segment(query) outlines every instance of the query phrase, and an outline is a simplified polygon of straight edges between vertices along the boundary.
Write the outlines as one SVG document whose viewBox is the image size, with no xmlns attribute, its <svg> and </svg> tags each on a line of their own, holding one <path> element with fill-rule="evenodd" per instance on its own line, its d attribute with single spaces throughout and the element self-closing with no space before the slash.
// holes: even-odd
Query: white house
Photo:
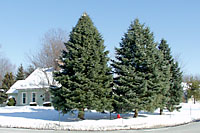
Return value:
<svg viewBox="0 0 200 133">
<path fill-rule="evenodd" d="M 13 84 L 7 92 L 9 98 L 14 98 L 16 102 L 16 105 L 29 105 L 32 103 L 42 106 L 44 102 L 49 102 L 51 101 L 49 89 L 50 85 L 55 85 L 55 83 L 53 79 L 53 68 L 38 68 L 24 80 L 19 80 L 14 84 Z"/>
</svg>

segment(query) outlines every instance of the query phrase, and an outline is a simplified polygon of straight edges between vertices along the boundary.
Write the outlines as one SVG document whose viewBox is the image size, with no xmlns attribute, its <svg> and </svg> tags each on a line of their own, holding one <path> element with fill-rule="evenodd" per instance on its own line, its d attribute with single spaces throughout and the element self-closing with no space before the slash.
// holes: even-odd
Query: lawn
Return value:
<svg viewBox="0 0 200 133">
<path fill-rule="evenodd" d="M 77 117 L 77 111 L 63 115 L 61 114 L 52 107 L 44 107 L 38 106 L 34 107 L 32 106 L 0 107 L 0 126 L 3 127 L 29 128 L 34 129 L 42 129 L 65 130 L 110 130 L 131 129 L 152 128 L 157 127 L 170 126 L 182 124 L 190 122 L 195 120 L 200 119 L 200 104 L 182 103 L 182 107 L 180 112 L 175 111 L 171 113 L 165 110 L 164 115 L 160 116 L 158 110 L 153 113 L 150 113 L 141 111 L 138 118 L 133 118 L 133 113 L 125 114 L 121 114 L 121 118 L 117 120 L 117 114 L 112 113 L 110 118 L 110 113 L 108 112 L 104 113 L 100 113 L 95 111 L 85 111 L 85 120 L 79 120 Z"/>
</svg>

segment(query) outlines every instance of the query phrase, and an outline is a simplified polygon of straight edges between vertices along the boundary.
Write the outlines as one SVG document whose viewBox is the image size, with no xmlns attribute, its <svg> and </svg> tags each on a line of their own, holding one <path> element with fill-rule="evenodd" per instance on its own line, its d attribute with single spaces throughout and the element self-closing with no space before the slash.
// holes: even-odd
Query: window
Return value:
<svg viewBox="0 0 200 133">
<path fill-rule="evenodd" d="M 32 94 L 32 102 L 36 102 L 36 93 L 34 91 Z"/>
<path fill-rule="evenodd" d="M 22 94 L 22 104 L 26 104 L 26 93 L 24 91 Z"/>
</svg>

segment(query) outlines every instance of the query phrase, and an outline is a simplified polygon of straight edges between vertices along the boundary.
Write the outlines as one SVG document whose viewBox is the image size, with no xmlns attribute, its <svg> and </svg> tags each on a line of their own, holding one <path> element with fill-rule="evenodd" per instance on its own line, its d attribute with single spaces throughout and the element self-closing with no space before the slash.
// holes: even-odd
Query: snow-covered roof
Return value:
<svg viewBox="0 0 200 133">
<path fill-rule="evenodd" d="M 12 93 L 18 93 L 17 89 L 18 90 L 23 89 L 32 89 L 43 88 L 47 88 L 51 85 L 55 84 L 53 78 L 53 68 L 37 68 L 34 72 L 29 75 L 25 80 L 18 80 L 15 84 L 11 86 L 9 90 L 8 89 L 7 94 Z"/>
<path fill-rule="evenodd" d="M 181 84 L 183 88 L 183 91 L 187 91 L 188 88 L 189 90 L 189 86 L 186 82 L 182 82 Z"/>
<path fill-rule="evenodd" d="M 19 80 L 15 82 L 6 93 L 8 94 L 11 93 L 17 93 L 19 92 L 15 89 L 22 84 L 23 84 L 24 80 Z"/>
</svg>

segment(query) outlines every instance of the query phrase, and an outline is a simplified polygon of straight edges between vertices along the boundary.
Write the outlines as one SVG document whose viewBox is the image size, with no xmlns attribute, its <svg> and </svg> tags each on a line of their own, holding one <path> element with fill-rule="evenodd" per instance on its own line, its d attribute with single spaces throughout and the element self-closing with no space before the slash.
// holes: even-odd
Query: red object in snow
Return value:
<svg viewBox="0 0 200 133">
<path fill-rule="evenodd" d="M 120 114 L 117 114 L 117 119 L 121 118 Z"/>
</svg>

